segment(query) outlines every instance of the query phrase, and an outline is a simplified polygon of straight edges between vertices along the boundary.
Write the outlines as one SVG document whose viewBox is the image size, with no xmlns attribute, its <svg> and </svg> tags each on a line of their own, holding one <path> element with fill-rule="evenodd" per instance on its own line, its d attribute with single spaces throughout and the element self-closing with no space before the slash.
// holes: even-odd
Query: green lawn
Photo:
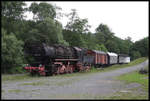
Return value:
<svg viewBox="0 0 150 101">
<path fill-rule="evenodd" d="M 148 92 L 149 87 L 148 89 L 149 85 L 148 87 L 149 83 L 148 74 L 140 74 L 139 71 L 135 71 L 127 74 L 126 74 L 116 77 L 116 79 L 121 81 L 125 81 L 125 84 L 135 83 L 142 84 L 140 85 L 142 86 L 138 87 L 135 88 L 130 89 L 129 88 L 130 92 L 118 92 L 112 96 L 107 97 L 110 99 L 144 99 L 148 100 L 148 94 L 149 90 Z M 147 67 L 149 66 L 145 67 L 145 68 L 149 68 Z"/>
</svg>

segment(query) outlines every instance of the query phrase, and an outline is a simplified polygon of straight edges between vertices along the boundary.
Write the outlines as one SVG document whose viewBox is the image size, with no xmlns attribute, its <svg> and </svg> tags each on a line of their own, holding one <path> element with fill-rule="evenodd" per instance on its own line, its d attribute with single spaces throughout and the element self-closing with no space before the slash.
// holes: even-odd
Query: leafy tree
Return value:
<svg viewBox="0 0 150 101">
<path fill-rule="evenodd" d="M 21 65 L 23 62 L 23 50 L 22 52 L 23 47 L 21 46 L 23 46 L 23 42 L 22 41 L 17 39 L 13 33 L 7 34 L 7 31 L 2 28 L 2 60 L 1 69 L 2 73 L 11 73 L 13 69 L 14 70 L 16 71 L 20 70 L 20 69 L 22 65 Z M 20 68 L 17 68 L 18 67 Z"/>
<path fill-rule="evenodd" d="M 131 60 L 133 60 L 141 57 L 141 55 L 139 51 L 132 51 L 131 56 Z"/>
<path fill-rule="evenodd" d="M 100 37 L 102 37 L 102 42 L 104 45 L 107 40 L 111 40 L 114 35 L 114 33 L 112 33 L 107 25 L 104 24 L 101 24 L 96 28 L 96 34 L 98 36 L 98 38 L 100 38 L 101 39 Z M 97 34 L 101 34 L 99 36 Z M 101 36 L 99 37 L 99 36 Z"/>
<path fill-rule="evenodd" d="M 105 46 L 107 50 L 108 48 L 108 51 L 115 52 L 119 53 L 117 52 L 121 51 L 117 48 L 117 45 L 114 39 L 114 33 L 111 32 L 108 26 L 104 24 L 100 24 L 96 29 L 96 33 L 95 34 L 97 43 L 100 44 L 104 45 L 104 48 Z"/>
<path fill-rule="evenodd" d="M 119 49 L 116 43 L 114 42 L 116 41 L 109 40 L 106 42 L 106 46 L 109 52 L 112 52 L 119 53 Z"/>
<path fill-rule="evenodd" d="M 103 44 L 99 45 L 101 44 L 96 44 L 95 50 L 99 50 L 102 51 L 107 52 L 107 50 L 106 48 Z"/>
<path fill-rule="evenodd" d="M 62 31 L 62 27 L 61 22 L 60 24 L 57 20 L 53 19 L 56 18 L 56 10 L 60 9 L 60 8 L 47 3 L 45 3 L 43 2 L 38 4 L 34 2 L 34 4 L 33 2 L 29 8 L 29 12 L 30 11 L 34 14 L 33 19 L 37 21 L 36 22 L 33 30 L 32 28 L 29 33 L 31 34 L 29 35 L 32 40 L 33 38 L 33 41 L 40 40 L 38 41 L 45 42 L 51 44 L 57 44 L 55 43 L 60 44 L 69 45 L 63 38 Z M 27 40 L 29 40 L 28 38 Z"/>
<path fill-rule="evenodd" d="M 89 49 L 95 49 L 97 42 L 96 41 L 95 34 L 93 34 L 90 32 L 86 34 L 82 34 L 82 38 L 83 38 L 85 45 L 86 43 L 86 48 Z"/>
<path fill-rule="evenodd" d="M 123 39 L 123 45 L 124 43 L 123 47 L 124 51 L 122 52 L 125 54 L 130 54 L 130 49 L 133 44 L 132 40 L 131 42 L 131 37 L 127 37 L 124 41 Z"/>
<path fill-rule="evenodd" d="M 17 30 L 21 27 L 20 25 L 18 28 L 18 24 L 19 26 L 24 17 L 23 15 L 26 10 L 27 12 L 27 8 L 23 7 L 26 5 L 24 2 L 20 1 L 3 1 L 1 2 L 2 4 L 2 10 L 1 14 L 2 20 L 1 18 L 2 24 L 2 26 L 5 30 L 6 28 L 8 33 L 9 33 L 13 32 L 15 35 L 16 31 Z"/>
<path fill-rule="evenodd" d="M 134 43 L 133 44 L 131 48 L 131 51 L 133 53 L 132 51 L 139 51 L 142 57 L 143 56 L 148 56 L 149 52 L 148 47 L 149 47 L 148 42 L 148 37 L 142 39 L 138 41 L 137 41 Z"/>
<path fill-rule="evenodd" d="M 8 17 L 6 18 L 17 19 L 22 19 L 23 17 L 24 11 L 28 9 L 27 8 L 23 8 L 23 6 L 27 5 L 23 2 L 21 1 L 6 1 L 8 2 L 5 1 L 0 2 L 3 4 L 1 4 L 2 6 L 2 14 L 1 12 L 2 16 Z"/>
<path fill-rule="evenodd" d="M 72 11 L 69 15 L 68 13 L 68 17 L 71 17 L 69 18 L 70 20 L 67 24 L 65 28 L 68 30 L 78 33 L 83 34 L 84 33 L 88 33 L 89 32 L 89 28 L 92 26 L 88 25 L 88 20 L 87 19 L 83 19 L 79 18 L 75 9 L 72 9 Z"/>
<path fill-rule="evenodd" d="M 72 46 L 76 46 L 81 47 L 88 48 L 89 43 L 86 38 L 88 38 L 86 37 L 91 34 L 88 33 L 90 33 L 89 31 L 90 25 L 88 25 L 88 21 L 87 19 L 83 19 L 79 18 L 77 13 L 75 9 L 72 9 L 72 12 L 67 15 L 68 16 L 70 21 L 69 21 L 65 27 L 64 31 L 63 32 L 64 37 L 67 42 L 70 42 L 68 43 Z M 85 35 L 87 34 L 87 36 Z"/>
<path fill-rule="evenodd" d="M 34 2 L 34 4 L 33 2 L 29 8 L 29 12 L 30 10 L 33 14 L 33 19 L 36 20 L 43 20 L 47 18 L 47 17 L 51 17 L 49 18 L 54 19 L 56 16 L 56 8 L 52 5 L 48 3 L 44 3 L 44 2 L 38 4 Z"/>
<path fill-rule="evenodd" d="M 96 41 L 99 43 L 103 43 L 104 44 L 106 39 L 105 38 L 105 37 L 102 32 L 99 32 L 95 34 L 96 38 Z"/>
<path fill-rule="evenodd" d="M 36 29 L 38 29 L 38 33 L 35 33 L 38 37 L 37 41 L 38 40 L 44 41 L 43 40 L 47 43 L 52 44 L 58 43 L 57 44 L 59 43 L 62 44 L 60 43 L 64 44 L 63 43 L 67 45 L 69 44 L 63 39 L 62 30 L 62 25 L 57 21 L 50 18 L 46 18 L 42 21 L 39 21 L 36 26 Z"/>
<path fill-rule="evenodd" d="M 64 41 L 65 39 L 69 44 L 71 46 L 86 47 L 85 44 L 85 42 L 81 35 L 81 34 L 74 32 L 73 32 L 69 30 L 63 30 Z"/>
</svg>

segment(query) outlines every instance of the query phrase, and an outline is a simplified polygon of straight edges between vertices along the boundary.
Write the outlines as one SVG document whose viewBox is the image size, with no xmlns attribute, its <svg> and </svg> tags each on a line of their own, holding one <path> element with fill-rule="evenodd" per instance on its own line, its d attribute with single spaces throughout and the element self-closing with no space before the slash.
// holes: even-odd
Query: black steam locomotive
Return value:
<svg viewBox="0 0 150 101">
<path fill-rule="evenodd" d="M 31 43 L 26 43 L 24 48 L 25 50 L 25 54 L 27 61 L 29 58 L 30 60 L 32 56 L 33 58 L 33 60 L 31 61 L 29 60 L 29 64 L 31 65 L 27 65 L 27 66 L 23 68 L 27 70 L 33 74 L 37 74 L 37 73 L 41 75 L 49 75 L 58 74 L 69 73 L 76 72 L 84 70 L 89 70 L 90 66 L 86 64 L 87 63 L 83 61 L 83 55 L 84 57 L 86 53 L 86 49 L 82 49 L 77 47 L 69 47 L 61 45 L 56 45 L 58 44 L 52 45 L 48 45 L 44 43 L 33 42 Z"/>
</svg>

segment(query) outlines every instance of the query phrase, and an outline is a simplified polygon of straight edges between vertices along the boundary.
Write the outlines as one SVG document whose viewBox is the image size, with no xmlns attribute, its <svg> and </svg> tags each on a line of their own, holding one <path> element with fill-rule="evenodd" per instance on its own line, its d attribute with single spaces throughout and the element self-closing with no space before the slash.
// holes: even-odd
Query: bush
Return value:
<svg viewBox="0 0 150 101">
<path fill-rule="evenodd" d="M 148 69 L 144 68 L 141 68 L 139 71 L 140 74 L 147 74 L 148 73 Z"/>
<path fill-rule="evenodd" d="M 15 35 L 13 33 L 7 34 L 7 31 L 3 29 L 2 30 L 2 60 L 1 69 L 2 73 L 11 73 L 15 71 L 13 70 L 17 67 L 18 67 L 22 68 L 20 66 L 23 62 L 24 57 L 23 56 L 23 43 L 22 41 L 17 39 Z"/>
</svg>

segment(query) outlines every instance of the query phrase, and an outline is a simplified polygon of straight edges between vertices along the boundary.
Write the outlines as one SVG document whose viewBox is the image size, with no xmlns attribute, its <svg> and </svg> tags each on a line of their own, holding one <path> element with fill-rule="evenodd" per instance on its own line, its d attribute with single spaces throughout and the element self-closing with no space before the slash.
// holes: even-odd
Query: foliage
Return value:
<svg viewBox="0 0 150 101">
<path fill-rule="evenodd" d="M 141 57 L 141 55 L 139 51 L 132 51 L 131 56 L 131 60 L 137 59 L 137 58 Z"/>
<path fill-rule="evenodd" d="M 64 41 L 65 40 L 70 44 L 68 45 L 72 46 L 85 47 L 84 44 L 85 46 L 84 41 L 82 37 L 79 33 L 73 32 L 69 30 L 63 30 Z"/>
<path fill-rule="evenodd" d="M 43 2 L 38 4 L 34 2 L 34 4 L 33 2 L 29 8 L 29 12 L 30 11 L 34 14 L 33 17 L 34 20 L 43 20 L 48 17 L 51 17 L 49 18 L 54 19 L 56 16 L 56 11 L 54 6 L 50 4 L 46 3 Z"/>
<path fill-rule="evenodd" d="M 68 18 L 70 15 L 70 19 L 69 17 L 70 21 L 68 23 L 67 22 L 66 29 L 77 33 L 81 33 L 80 34 L 89 32 L 89 28 L 92 26 L 88 25 L 88 20 L 87 19 L 83 19 L 79 18 L 75 9 L 72 9 L 72 12 L 68 14 Z"/>
<path fill-rule="evenodd" d="M 137 55 L 135 56 L 137 56 L 138 53 L 138 55 L 139 57 L 139 54 L 142 56 L 148 56 L 149 52 L 149 46 L 148 37 L 146 37 L 140 40 L 135 42 L 132 47 L 132 51 L 136 51 L 140 52 L 135 54 Z"/>
<path fill-rule="evenodd" d="M 96 33 L 97 37 L 98 38 L 102 39 L 100 40 L 99 41 L 104 44 L 105 42 L 106 44 L 107 40 L 109 40 L 113 38 L 113 34 L 115 34 L 111 32 L 108 26 L 104 24 L 100 24 L 96 29 Z M 99 36 L 99 34 L 100 34 L 100 35 Z"/>
<path fill-rule="evenodd" d="M 14 1 L 10 2 L 12 1 L 9 1 L 5 2 L 7 1 L 2 1 L 2 11 L 1 15 L 2 19 L 1 18 L 3 28 L 8 30 L 6 31 L 9 33 L 13 32 L 15 35 L 16 31 L 17 28 L 17 31 L 19 26 L 20 28 L 20 24 L 24 17 L 26 16 L 22 15 L 25 13 L 24 12 L 28 9 L 23 6 L 27 5 L 23 2 L 21 1 Z"/>
<path fill-rule="evenodd" d="M 107 52 L 107 50 L 106 48 L 103 44 L 99 45 L 101 44 L 96 44 L 95 50 L 97 50 Z"/>
<path fill-rule="evenodd" d="M 30 7 L 29 6 L 29 11 L 30 11 L 34 14 L 33 19 L 36 20 L 37 20 L 35 24 L 35 29 L 30 29 L 32 30 L 28 33 L 32 33 L 28 36 L 32 36 L 30 38 L 34 40 L 32 41 L 36 41 L 39 40 L 39 41 L 51 44 L 63 44 L 67 46 L 70 44 L 63 39 L 62 31 L 62 27 L 61 22 L 60 24 L 57 20 L 53 19 L 56 17 L 56 9 L 60 9 L 58 7 L 54 7 L 53 5 L 46 3 L 42 3 L 36 4 L 38 3 L 32 3 Z M 28 38 L 27 40 L 29 40 Z"/>
<path fill-rule="evenodd" d="M 24 11 L 28 8 L 23 8 L 23 6 L 27 5 L 23 2 L 21 1 L 17 2 L 19 1 L 15 1 L 11 2 L 13 1 L 6 1 L 8 2 L 5 1 L 0 2 L 3 4 L 1 4 L 2 6 L 2 14 L 1 12 L 2 15 L 0 16 L 4 16 L 11 19 L 8 20 L 16 19 L 20 19 L 23 18 L 23 15 Z"/>
<path fill-rule="evenodd" d="M 22 48 L 23 43 L 22 41 L 17 39 L 13 33 L 7 34 L 7 31 L 3 29 L 2 30 L 2 58 L 1 71 L 4 73 L 6 73 L 7 70 L 10 74 L 12 71 L 16 71 L 20 69 L 19 68 L 21 68 L 21 64 L 23 63 L 23 50 L 22 52 L 23 46 Z M 17 66 L 18 68 L 16 68 Z"/>
</svg>

